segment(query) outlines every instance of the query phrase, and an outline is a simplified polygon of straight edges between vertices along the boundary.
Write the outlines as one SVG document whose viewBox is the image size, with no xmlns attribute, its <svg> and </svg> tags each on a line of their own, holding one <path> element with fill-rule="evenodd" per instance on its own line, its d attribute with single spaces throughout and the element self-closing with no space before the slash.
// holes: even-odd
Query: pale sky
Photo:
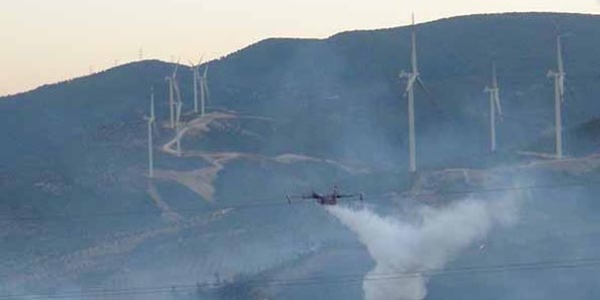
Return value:
<svg viewBox="0 0 600 300">
<path fill-rule="evenodd" d="M 0 21 L 0 96 L 25 91 L 38 86 L 88 74 L 91 68 L 98 71 L 138 59 L 139 49 L 143 47 L 144 59 L 154 58 L 169 61 L 174 57 L 181 57 L 181 61 L 197 60 L 204 52 L 209 59 L 220 57 L 267 37 L 293 37 L 324 38 L 341 31 L 392 27 L 409 24 L 411 12 L 415 11 L 418 23 L 447 17 L 479 13 L 531 11 L 572 12 L 600 14 L 599 0 L 423 0 L 419 1 L 397 0 L 372 0 L 366 1 L 344 0 L 1 0 Z"/>
</svg>

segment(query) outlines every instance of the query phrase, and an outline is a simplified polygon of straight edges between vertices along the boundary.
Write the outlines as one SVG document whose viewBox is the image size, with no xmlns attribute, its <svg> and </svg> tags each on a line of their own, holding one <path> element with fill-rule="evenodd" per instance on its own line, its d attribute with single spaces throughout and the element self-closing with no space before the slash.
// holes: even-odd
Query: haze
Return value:
<svg viewBox="0 0 600 300">
<path fill-rule="evenodd" d="M 3 42 L 0 48 L 0 64 L 3 70 L 0 74 L 0 95 L 14 94 L 46 84 L 84 75 L 138 59 L 141 48 L 145 59 L 153 58 L 169 61 L 181 57 L 182 62 L 197 60 L 204 52 L 207 59 L 214 59 L 267 37 L 288 37 L 323 38 L 344 30 L 383 28 L 406 25 L 413 10 L 420 22 L 464 14 L 518 11 L 546 11 L 586 13 L 595 14 L 600 8 L 596 0 L 527 0 L 492 0 L 483 2 L 471 0 L 439 1 L 428 0 L 417 4 L 404 0 L 347 1 L 343 0 L 261 0 L 249 1 L 217 0 L 134 0 L 123 1 L 109 0 L 4 0 L 0 16 L 0 38 Z"/>
</svg>

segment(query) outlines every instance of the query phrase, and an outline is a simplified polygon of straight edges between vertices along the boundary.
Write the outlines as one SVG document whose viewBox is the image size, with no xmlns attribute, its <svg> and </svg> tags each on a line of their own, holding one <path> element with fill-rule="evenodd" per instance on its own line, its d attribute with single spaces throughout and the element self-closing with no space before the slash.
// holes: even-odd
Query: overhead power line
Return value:
<svg viewBox="0 0 600 300">
<path fill-rule="evenodd" d="M 555 189 L 581 187 L 600 186 L 600 181 L 586 181 L 584 182 L 576 182 L 556 184 L 542 184 L 526 186 L 511 186 L 482 189 L 476 189 L 457 191 L 432 191 L 411 193 L 407 192 L 395 194 L 395 191 L 373 195 L 365 194 L 364 202 L 373 202 L 373 200 L 399 199 L 406 199 L 439 196 L 456 196 L 478 194 L 484 194 L 517 191 L 551 190 Z M 143 210 L 135 211 L 132 210 L 128 211 L 120 211 L 85 214 L 48 215 L 40 216 L 30 216 L 24 217 L 0 215 L 0 220 L 16 221 L 55 220 L 65 220 L 63 219 L 75 220 L 79 219 L 86 220 L 99 218 L 124 217 L 139 215 L 158 215 L 165 212 L 160 210 Z M 178 213 L 209 212 L 216 212 L 229 209 L 240 210 L 284 206 L 290 205 L 285 201 L 273 201 L 272 198 L 268 198 L 261 199 L 269 201 L 261 201 L 255 198 L 245 203 L 226 206 L 214 206 L 212 210 L 209 208 L 194 208 L 171 210 L 168 212 Z M 297 202 L 292 205 L 307 204 L 312 204 L 311 200 L 304 202 Z M 356 202 L 361 200 L 349 199 L 344 202 Z"/>
<path fill-rule="evenodd" d="M 313 285 L 317 286 L 339 284 L 356 284 L 364 282 L 389 282 L 422 277 L 470 275 L 475 274 L 498 274 L 506 272 L 518 272 L 552 270 L 563 270 L 589 268 L 594 268 L 600 266 L 600 259 L 596 258 L 562 261 L 547 261 L 484 266 L 476 266 L 456 268 L 420 270 L 408 272 L 395 272 L 375 274 L 347 274 L 324 276 L 317 276 L 284 280 L 247 280 L 232 283 L 238 285 L 248 285 L 252 287 L 284 287 Z M 189 292 L 197 290 L 203 291 L 219 288 L 231 283 L 220 284 L 212 283 L 163 286 L 152 286 L 140 288 L 130 288 L 116 289 L 96 288 L 81 292 L 67 292 L 51 294 L 0 296 L 0 300 L 17 300 L 26 299 L 30 300 L 43 299 L 73 299 L 115 296 L 125 296 L 159 294 L 174 292 Z"/>
</svg>

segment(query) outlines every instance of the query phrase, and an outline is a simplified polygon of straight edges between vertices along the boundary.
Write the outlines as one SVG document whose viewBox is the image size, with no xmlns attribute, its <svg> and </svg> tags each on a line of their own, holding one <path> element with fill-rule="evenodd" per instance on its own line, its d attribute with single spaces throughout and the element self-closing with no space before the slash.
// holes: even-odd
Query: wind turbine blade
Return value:
<svg viewBox="0 0 600 300">
<path fill-rule="evenodd" d="M 413 13 L 412 20 L 412 24 L 411 43 L 411 59 L 413 71 L 414 74 L 418 73 L 418 66 L 416 36 L 416 28 L 414 19 L 414 15 Z"/>
<path fill-rule="evenodd" d="M 154 89 L 155 88 L 151 87 L 151 114 L 150 118 L 153 120 L 155 120 L 155 112 L 154 93 Z"/>
<path fill-rule="evenodd" d="M 487 89 L 485 90 L 491 93 L 492 93 L 493 103 L 499 116 L 500 116 L 500 120 L 501 122 L 503 116 L 500 102 L 499 93 L 499 87 L 497 75 L 497 70 L 495 61 L 493 61 L 492 64 L 492 87 L 491 89 Z"/>
<path fill-rule="evenodd" d="M 176 77 L 180 63 L 180 57 L 175 65 L 174 71 L 172 77 L 172 78 L 176 78 Z"/>
<path fill-rule="evenodd" d="M 432 95 L 429 91 L 425 86 L 419 76 L 418 78 L 417 76 L 416 81 L 421 90 L 426 94 L 427 98 L 437 110 L 440 110 L 440 106 L 436 100 L 434 99 Z"/>
<path fill-rule="evenodd" d="M 206 78 L 204 78 L 203 83 L 205 91 L 206 97 L 206 102 L 209 102 L 210 98 L 210 92 L 208 84 Z"/>
<path fill-rule="evenodd" d="M 201 89 L 204 88 L 203 77 L 202 77 L 198 75 L 195 79 L 198 85 Z"/>
<path fill-rule="evenodd" d="M 413 37 L 412 56 L 412 63 L 413 73 L 417 73 L 418 71 L 418 62 L 416 46 L 416 37 L 414 31 L 413 33 Z"/>
<path fill-rule="evenodd" d="M 182 106 L 183 106 L 182 102 L 178 102 L 177 105 L 177 123 L 179 124 L 181 120 L 181 116 Z"/>
<path fill-rule="evenodd" d="M 413 75 L 412 75 L 409 80 L 407 84 L 407 89 L 406 87 L 405 95 L 409 93 L 410 90 L 414 88 L 414 85 L 417 79 L 417 76 Z"/>
<path fill-rule="evenodd" d="M 561 101 L 564 102 L 565 100 L 565 96 L 564 98 L 565 92 L 565 84 L 564 75 L 562 76 L 560 76 L 559 87 L 560 97 L 561 95 Z"/>
<path fill-rule="evenodd" d="M 496 94 L 494 96 L 494 102 L 496 106 L 499 117 L 500 116 L 502 122 L 503 115 L 501 105 L 500 99 L 498 94 L 496 91 Z"/>
<path fill-rule="evenodd" d="M 207 64 L 205 68 L 203 76 L 206 78 L 207 78 L 209 69 L 209 64 Z"/>
<path fill-rule="evenodd" d="M 555 32 L 558 36 L 559 35 L 561 31 L 559 23 L 557 19 L 554 19 L 553 21 L 555 28 Z"/>
<path fill-rule="evenodd" d="M 557 38 L 557 56 L 559 72 L 562 73 L 560 74 L 564 73 L 563 53 L 562 46 L 562 39 L 560 35 L 558 35 Z"/>
<path fill-rule="evenodd" d="M 420 77 L 416 77 L 416 81 L 418 85 L 421 89 L 426 95 L 431 96 L 431 95 L 428 90 L 425 86 L 423 82 Z"/>
<path fill-rule="evenodd" d="M 180 103 L 181 101 L 181 96 L 178 84 L 176 80 L 174 80 L 173 83 L 173 85 L 177 102 Z"/>
<path fill-rule="evenodd" d="M 155 107 L 154 98 L 152 95 L 151 102 L 151 113 L 150 118 L 153 120 L 155 120 Z"/>
<path fill-rule="evenodd" d="M 205 54 L 203 53 L 199 61 L 198 62 L 197 66 L 200 66 L 202 63 L 204 59 Z"/>
<path fill-rule="evenodd" d="M 155 136 L 160 137 L 160 132 L 158 131 L 158 127 L 156 122 L 154 120 L 152 123 L 153 131 L 153 135 L 157 135 Z"/>
<path fill-rule="evenodd" d="M 495 62 L 493 62 L 492 65 L 492 82 L 493 86 L 492 87 L 493 89 L 497 89 L 498 88 L 497 71 Z"/>
<path fill-rule="evenodd" d="M 564 65 L 563 54 L 562 41 L 562 37 L 560 29 L 558 22 L 555 23 L 556 27 L 556 40 L 557 58 L 559 87 L 559 92 L 561 97 L 561 101 L 564 101 L 564 95 L 565 87 L 564 78 L 565 74 Z"/>
</svg>

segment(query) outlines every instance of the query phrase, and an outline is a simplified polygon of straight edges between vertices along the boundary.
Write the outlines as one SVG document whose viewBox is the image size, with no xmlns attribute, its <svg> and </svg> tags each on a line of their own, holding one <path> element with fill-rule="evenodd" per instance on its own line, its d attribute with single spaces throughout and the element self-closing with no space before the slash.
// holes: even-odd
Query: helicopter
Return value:
<svg viewBox="0 0 600 300">
<path fill-rule="evenodd" d="M 286 197 L 290 206 L 294 200 L 316 200 L 316 204 L 317 203 L 324 206 L 336 206 L 341 199 L 359 198 L 360 201 L 363 201 L 364 195 L 363 193 L 351 194 L 340 194 L 338 190 L 337 186 L 333 188 L 333 193 L 329 194 L 322 195 L 315 192 L 314 191 L 307 195 L 297 196 L 293 196 L 287 195 Z"/>
</svg>

